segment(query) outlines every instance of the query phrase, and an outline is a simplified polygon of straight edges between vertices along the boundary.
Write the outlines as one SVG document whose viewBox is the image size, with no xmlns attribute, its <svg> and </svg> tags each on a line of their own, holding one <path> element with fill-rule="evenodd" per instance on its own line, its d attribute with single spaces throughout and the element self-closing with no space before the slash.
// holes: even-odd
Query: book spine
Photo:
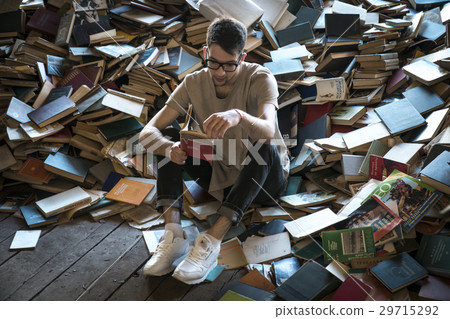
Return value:
<svg viewBox="0 0 450 319">
<path fill-rule="evenodd" d="M 442 194 L 442 193 L 438 191 L 434 191 L 428 199 L 416 210 L 409 217 L 403 224 L 402 227 L 406 233 L 407 232 L 410 231 L 422 218 L 430 208 L 434 206 L 439 199 L 441 198 Z"/>
</svg>

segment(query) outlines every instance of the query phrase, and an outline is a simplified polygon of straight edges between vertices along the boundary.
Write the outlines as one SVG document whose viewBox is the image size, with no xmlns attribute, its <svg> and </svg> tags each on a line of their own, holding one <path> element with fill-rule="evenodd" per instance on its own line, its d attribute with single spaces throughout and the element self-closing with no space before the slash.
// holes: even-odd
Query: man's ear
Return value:
<svg viewBox="0 0 450 319">
<path fill-rule="evenodd" d="M 207 46 L 203 46 L 203 54 L 205 61 L 207 58 L 208 47 Z"/>
</svg>

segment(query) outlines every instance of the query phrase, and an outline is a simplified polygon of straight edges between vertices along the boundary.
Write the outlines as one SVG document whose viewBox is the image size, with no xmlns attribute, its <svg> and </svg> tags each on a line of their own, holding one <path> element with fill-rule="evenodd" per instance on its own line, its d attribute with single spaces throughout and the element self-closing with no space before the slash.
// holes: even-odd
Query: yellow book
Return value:
<svg viewBox="0 0 450 319">
<path fill-rule="evenodd" d="M 109 199 L 134 205 L 139 206 L 154 186 L 153 184 L 149 184 L 135 181 L 122 178 L 105 197 Z"/>
</svg>

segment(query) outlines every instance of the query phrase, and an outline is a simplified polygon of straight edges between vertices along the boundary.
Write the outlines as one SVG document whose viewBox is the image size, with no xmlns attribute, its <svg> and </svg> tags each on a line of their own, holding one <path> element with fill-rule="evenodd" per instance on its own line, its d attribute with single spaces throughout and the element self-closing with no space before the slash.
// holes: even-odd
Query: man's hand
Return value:
<svg viewBox="0 0 450 319">
<path fill-rule="evenodd" d="M 216 113 L 213 114 L 204 121 L 203 126 L 206 135 L 211 139 L 222 138 L 227 130 L 230 128 L 238 125 L 241 119 L 240 115 L 234 110 L 228 110 L 228 111 Z"/>
<path fill-rule="evenodd" d="M 176 142 L 171 146 L 170 150 L 169 155 L 170 160 L 175 163 L 181 165 L 185 164 L 185 162 L 187 158 L 186 152 L 184 152 L 181 148 L 181 144 L 180 142 Z"/>
</svg>

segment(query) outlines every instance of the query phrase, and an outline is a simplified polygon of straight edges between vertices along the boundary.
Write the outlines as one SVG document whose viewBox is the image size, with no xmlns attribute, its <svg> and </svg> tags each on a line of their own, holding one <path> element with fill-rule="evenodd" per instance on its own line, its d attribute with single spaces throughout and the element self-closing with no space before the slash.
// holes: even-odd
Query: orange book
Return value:
<svg viewBox="0 0 450 319">
<path fill-rule="evenodd" d="M 142 202 L 152 189 L 155 185 L 135 181 L 122 178 L 113 188 L 106 196 L 105 198 L 134 205 L 139 206 Z"/>
<path fill-rule="evenodd" d="M 18 172 L 19 175 L 31 178 L 32 179 L 46 183 L 52 178 L 53 174 L 45 169 L 44 166 L 44 162 L 40 160 L 33 157 L 28 157 L 26 161 Z"/>
</svg>

